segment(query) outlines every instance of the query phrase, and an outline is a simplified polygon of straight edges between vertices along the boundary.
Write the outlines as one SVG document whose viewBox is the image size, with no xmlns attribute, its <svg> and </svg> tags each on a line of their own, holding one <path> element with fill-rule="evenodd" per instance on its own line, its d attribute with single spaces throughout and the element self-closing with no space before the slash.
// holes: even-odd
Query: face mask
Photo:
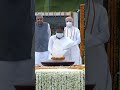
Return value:
<svg viewBox="0 0 120 90">
<path fill-rule="evenodd" d="M 56 33 L 57 38 L 61 38 L 60 39 L 65 35 L 62 33 Z"/>
<path fill-rule="evenodd" d="M 72 27 L 72 22 L 67 22 L 66 25 L 68 27 Z"/>
</svg>

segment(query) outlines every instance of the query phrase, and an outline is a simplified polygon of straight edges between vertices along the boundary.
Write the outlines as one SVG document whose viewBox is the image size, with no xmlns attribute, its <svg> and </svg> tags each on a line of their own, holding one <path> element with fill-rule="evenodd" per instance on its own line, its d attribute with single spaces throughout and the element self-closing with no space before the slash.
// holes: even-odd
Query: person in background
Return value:
<svg viewBox="0 0 120 90">
<path fill-rule="evenodd" d="M 36 16 L 35 29 L 35 65 L 41 65 L 41 63 L 39 62 L 41 62 L 48 59 L 48 53 L 49 55 L 48 50 L 48 45 L 49 39 L 51 35 L 51 32 L 49 23 L 43 21 L 43 16 L 41 14 L 37 14 Z"/>
<path fill-rule="evenodd" d="M 50 60 L 52 56 L 53 57 L 55 56 L 53 55 L 58 55 L 59 56 L 62 52 L 64 57 L 65 57 L 65 61 L 74 61 L 75 63 L 74 64 L 80 65 L 81 64 L 80 55 L 80 51 L 78 46 L 74 41 L 69 38 L 64 36 L 64 26 L 60 25 L 59 26 L 58 24 L 57 29 L 56 35 L 51 36 L 49 41 L 48 50 L 50 54 L 49 57 Z"/>
<path fill-rule="evenodd" d="M 108 18 L 107 12 L 105 8 L 101 5 L 100 4 L 95 2 L 97 0 L 85 0 L 85 54 L 86 62 L 85 60 L 86 70 L 86 84 L 95 84 L 95 90 L 112 90 L 112 82 L 109 67 L 108 61 L 108 57 L 105 48 L 105 43 L 108 42 L 110 35 L 109 31 Z"/>
<path fill-rule="evenodd" d="M 75 44 L 79 46 L 80 42 L 81 43 L 80 30 L 76 27 L 73 26 L 73 18 L 69 16 L 70 17 L 67 17 L 65 18 L 66 26 L 64 29 L 64 33 L 65 37 L 67 37 L 74 41 Z M 80 55 L 80 59 L 81 63 L 82 63 L 81 53 Z"/>
<path fill-rule="evenodd" d="M 81 41 L 80 34 L 80 30 L 76 27 L 73 26 L 73 18 L 71 17 L 66 17 L 65 22 L 66 20 L 66 27 L 64 29 L 64 34 L 67 38 L 68 37 L 74 41 L 77 45 L 79 45 Z"/>
</svg>

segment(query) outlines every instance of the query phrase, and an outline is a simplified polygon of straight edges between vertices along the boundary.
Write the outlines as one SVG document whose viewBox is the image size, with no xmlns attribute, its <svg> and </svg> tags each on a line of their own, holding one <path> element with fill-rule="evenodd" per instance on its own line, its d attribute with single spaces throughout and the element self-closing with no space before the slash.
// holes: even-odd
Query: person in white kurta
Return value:
<svg viewBox="0 0 120 90">
<path fill-rule="evenodd" d="M 49 58 L 50 60 L 52 56 L 61 56 L 59 55 L 63 56 L 62 55 L 65 57 L 65 61 L 74 61 L 75 63 L 73 64 L 81 64 L 80 57 L 80 51 L 78 45 L 75 44 L 75 42 L 67 37 L 64 37 L 64 32 L 63 34 L 64 30 L 64 27 L 60 26 L 57 28 L 57 32 L 56 35 L 51 36 L 49 40 L 48 48 L 49 54 Z"/>
<path fill-rule="evenodd" d="M 85 0 L 85 22 L 86 26 L 85 33 L 85 52 L 86 64 L 85 62 L 86 68 L 86 84 L 94 84 L 96 85 L 95 90 L 112 90 L 112 82 L 109 67 L 108 61 L 108 57 L 105 48 L 105 43 L 108 42 L 110 36 L 109 31 L 108 18 L 106 9 L 101 5 L 98 3 L 92 2 L 92 0 Z M 94 20 L 94 24 L 93 25 L 93 20 Z M 94 14 L 95 12 L 95 16 Z M 93 26 L 93 29 L 92 27 Z"/>
<path fill-rule="evenodd" d="M 64 33 L 65 37 L 67 37 L 74 41 L 75 44 L 79 46 L 80 42 L 81 43 L 80 30 L 76 27 L 73 26 L 73 18 L 71 17 L 66 17 L 65 22 L 66 20 L 66 27 L 64 29 Z M 82 60 L 81 55 L 80 53 L 80 62 L 82 65 Z"/>
<path fill-rule="evenodd" d="M 66 17 L 65 22 L 66 20 L 66 27 L 64 29 L 64 35 L 69 38 L 73 40 L 75 43 L 79 45 L 81 41 L 80 32 L 80 30 L 76 27 L 73 26 L 73 21 L 72 17 Z"/>
</svg>

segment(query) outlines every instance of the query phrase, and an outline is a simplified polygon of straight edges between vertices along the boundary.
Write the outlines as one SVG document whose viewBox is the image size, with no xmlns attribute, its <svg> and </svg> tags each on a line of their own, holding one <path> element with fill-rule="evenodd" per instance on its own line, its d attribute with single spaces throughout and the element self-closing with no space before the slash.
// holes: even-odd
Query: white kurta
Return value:
<svg viewBox="0 0 120 90">
<path fill-rule="evenodd" d="M 71 28 L 65 27 L 64 30 L 64 34 L 67 38 L 68 37 L 73 40 L 76 44 L 80 44 L 81 40 L 80 34 L 80 30 L 77 28 L 73 26 Z"/>
<path fill-rule="evenodd" d="M 77 64 L 82 64 L 81 61 L 82 61 L 80 57 L 80 51 L 78 45 L 75 44 L 72 40 L 67 37 L 63 37 L 62 39 L 58 39 L 57 40 L 56 35 L 54 35 L 50 37 L 48 48 L 49 54 L 49 59 L 51 59 L 51 56 L 58 56 L 56 55 L 60 56 L 64 55 L 65 56 L 65 60 L 68 61 L 74 61 L 76 65 Z"/>
<path fill-rule="evenodd" d="M 48 60 L 49 52 L 47 51 L 43 52 L 35 52 L 35 65 L 42 65 L 41 62 Z"/>
</svg>

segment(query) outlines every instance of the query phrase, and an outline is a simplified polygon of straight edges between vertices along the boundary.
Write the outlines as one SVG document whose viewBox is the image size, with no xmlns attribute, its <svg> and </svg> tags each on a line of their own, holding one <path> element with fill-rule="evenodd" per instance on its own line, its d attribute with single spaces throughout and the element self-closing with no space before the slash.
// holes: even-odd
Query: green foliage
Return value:
<svg viewBox="0 0 120 90">
<path fill-rule="evenodd" d="M 50 11 L 48 12 L 53 11 L 58 11 L 56 12 L 63 11 L 77 11 L 75 10 L 79 9 L 80 4 L 84 3 L 84 0 L 35 0 L 36 2 L 36 6 L 35 4 L 36 8 L 35 6 L 37 12 L 40 11 L 45 12 L 47 12 Z"/>
</svg>

